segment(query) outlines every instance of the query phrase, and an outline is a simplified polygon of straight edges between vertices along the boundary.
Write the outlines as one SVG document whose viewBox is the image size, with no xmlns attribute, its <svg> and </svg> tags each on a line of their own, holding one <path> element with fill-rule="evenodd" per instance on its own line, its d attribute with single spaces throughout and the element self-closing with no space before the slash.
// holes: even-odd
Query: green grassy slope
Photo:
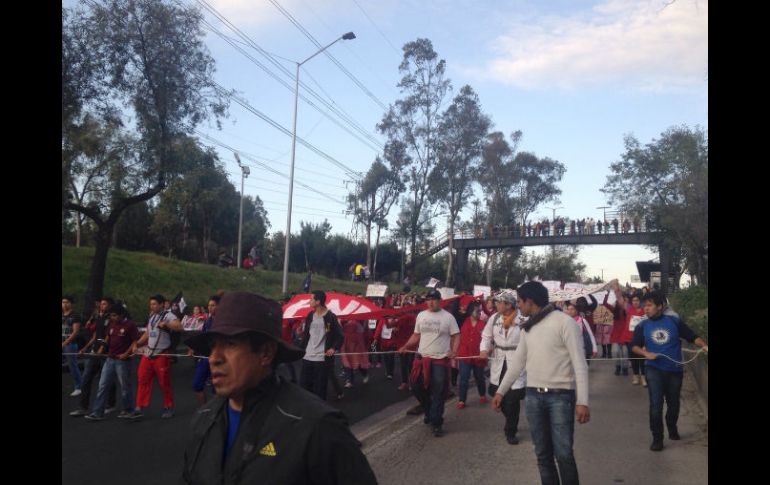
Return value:
<svg viewBox="0 0 770 485">
<path fill-rule="evenodd" d="M 264 270 L 224 269 L 209 265 L 176 260 L 149 253 L 134 252 L 110 249 L 108 257 L 104 289 L 104 295 L 125 301 L 131 313 L 136 317 L 146 314 L 149 295 L 160 293 L 170 299 L 182 290 L 188 305 L 206 304 L 207 298 L 218 290 L 231 291 L 250 291 L 275 299 L 281 298 L 282 273 Z M 78 248 L 62 246 L 62 293 L 75 295 L 77 310 L 82 309 L 87 279 L 93 254 L 93 248 Z M 312 289 L 344 291 L 365 293 L 367 284 L 327 278 L 319 275 L 313 275 Z M 301 292 L 304 274 L 289 273 L 288 291 Z M 391 290 L 401 290 L 391 283 Z"/>
</svg>

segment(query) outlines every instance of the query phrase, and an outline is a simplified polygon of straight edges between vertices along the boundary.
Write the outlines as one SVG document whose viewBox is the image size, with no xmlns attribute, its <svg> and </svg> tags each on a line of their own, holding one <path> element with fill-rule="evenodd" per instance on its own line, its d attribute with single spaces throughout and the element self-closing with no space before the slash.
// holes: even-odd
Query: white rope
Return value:
<svg viewBox="0 0 770 485">
<path fill-rule="evenodd" d="M 395 351 L 379 351 L 373 352 L 335 352 L 332 356 L 375 355 L 400 354 L 403 352 Z M 697 350 L 683 349 L 681 350 L 696 353 L 690 360 L 682 362 L 675 360 L 664 354 L 656 354 L 660 357 L 664 357 L 679 365 L 684 365 L 692 362 L 705 350 L 701 349 Z M 630 357 L 628 358 L 589 358 L 590 361 L 612 361 L 635 360 L 651 360 L 644 357 Z M 202 359 L 208 359 L 208 356 L 181 354 L 158 354 L 167 357 L 195 358 Z M 108 357 L 108 354 L 96 354 L 62 353 L 62 355 L 67 356 L 73 355 L 78 356 L 101 357 Z M 474 356 L 454 357 L 455 360 L 478 359 L 484 359 L 479 355 Z M 314 353 L 312 354 L 305 354 L 305 356 L 326 356 L 326 353 Z M 505 359 L 505 356 L 491 356 L 485 358 L 487 359 Z M 417 351 L 408 350 L 402 353 L 408 353 L 417 354 Z M 128 358 L 144 355 L 142 354 L 131 354 Z"/>
</svg>

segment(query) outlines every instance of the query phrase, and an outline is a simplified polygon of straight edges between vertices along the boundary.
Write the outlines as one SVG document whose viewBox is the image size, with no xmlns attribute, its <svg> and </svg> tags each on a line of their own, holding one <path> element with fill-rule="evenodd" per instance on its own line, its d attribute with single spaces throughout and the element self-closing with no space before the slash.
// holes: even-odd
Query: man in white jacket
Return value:
<svg viewBox="0 0 770 485">
<path fill-rule="evenodd" d="M 579 328 L 569 316 L 549 305 L 547 289 L 540 282 L 530 281 L 520 286 L 517 291 L 517 303 L 521 312 L 530 318 L 523 326 L 523 333 L 511 364 L 506 373 L 493 400 L 493 407 L 499 411 L 503 398 L 502 392 L 510 388 L 522 370 L 527 369 L 527 382 L 525 406 L 543 485 L 575 485 L 579 483 L 577 467 L 573 452 L 574 422 L 585 423 L 590 419 L 588 404 L 588 372 Z"/>
<path fill-rule="evenodd" d="M 498 312 L 491 316 L 482 333 L 481 351 L 480 355 L 484 358 L 491 356 L 490 367 L 490 394 L 494 394 L 511 363 L 520 339 L 522 324 L 528 319 L 516 310 L 516 297 L 515 292 L 503 291 L 494 298 Z M 505 425 L 504 430 L 507 442 L 512 445 L 518 444 L 519 440 L 516 436 L 520 412 L 520 401 L 525 397 L 526 375 L 525 369 L 520 374 L 510 389 L 500 391 L 504 396 L 500 407 L 505 417 Z"/>
</svg>

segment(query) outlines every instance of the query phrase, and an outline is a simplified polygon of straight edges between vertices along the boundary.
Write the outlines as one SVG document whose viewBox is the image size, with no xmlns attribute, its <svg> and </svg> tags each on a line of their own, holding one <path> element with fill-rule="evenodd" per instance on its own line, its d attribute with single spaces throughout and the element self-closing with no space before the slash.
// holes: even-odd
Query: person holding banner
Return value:
<svg viewBox="0 0 770 485">
<path fill-rule="evenodd" d="M 521 326 L 528 319 L 516 311 L 516 295 L 510 291 L 504 291 L 497 295 L 494 300 L 498 311 L 488 321 L 482 333 L 482 339 L 480 347 L 482 358 L 487 358 L 491 353 L 494 358 L 491 360 L 489 394 L 494 396 L 499 387 L 501 381 L 510 365 L 520 340 Z M 526 370 L 522 370 L 513 384 L 510 388 L 502 390 L 503 398 L 501 407 L 505 420 L 504 432 L 507 442 L 512 445 L 518 444 L 519 440 L 516 436 L 518 429 L 520 410 L 520 402 L 525 398 Z"/>
<path fill-rule="evenodd" d="M 610 339 L 614 354 L 618 360 L 615 367 L 615 376 L 619 375 L 628 376 L 629 358 L 629 348 L 627 344 L 631 341 L 633 334 L 628 328 L 626 313 L 626 304 L 625 299 L 620 291 L 619 287 L 616 282 L 611 289 L 615 294 L 616 300 L 614 306 L 607 304 L 609 293 L 605 296 L 603 304 L 613 315 L 613 324 Z"/>
</svg>

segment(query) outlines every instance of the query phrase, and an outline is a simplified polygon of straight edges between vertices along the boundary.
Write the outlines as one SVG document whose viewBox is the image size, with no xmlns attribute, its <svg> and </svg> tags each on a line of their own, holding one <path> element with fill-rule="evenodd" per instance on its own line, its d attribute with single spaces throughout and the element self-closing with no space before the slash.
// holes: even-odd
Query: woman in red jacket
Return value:
<svg viewBox="0 0 770 485">
<path fill-rule="evenodd" d="M 396 319 L 395 326 L 397 330 L 393 338 L 397 349 L 402 348 L 413 334 L 416 321 L 416 312 L 411 312 L 401 315 Z M 410 352 L 399 354 L 399 358 L 401 371 L 401 383 L 398 388 L 400 390 L 409 390 L 409 378 L 415 354 Z"/>
<path fill-rule="evenodd" d="M 626 307 L 627 318 L 626 321 L 626 328 L 633 335 L 634 329 L 640 322 L 646 318 L 645 312 L 641 305 L 641 293 L 637 291 L 630 296 L 631 304 Z M 636 358 L 635 360 L 631 360 L 631 364 L 633 373 L 632 384 L 637 385 L 641 384 L 647 388 L 645 373 L 645 361 L 638 358 L 643 356 L 633 353 L 631 350 L 632 345 L 629 343 L 627 344 L 629 355 L 632 359 Z"/>
<path fill-rule="evenodd" d="M 474 301 L 468 304 L 467 311 L 469 315 L 463 323 L 460 330 L 460 343 L 458 353 L 458 358 L 476 356 L 480 355 L 480 346 L 485 323 L 480 317 L 481 310 L 479 301 Z M 486 359 L 476 358 L 478 359 L 459 359 L 459 392 L 457 408 L 464 409 L 467 396 L 470 373 L 473 372 L 480 398 L 480 404 L 487 403 L 486 392 L 486 385 L 484 371 L 487 363 Z"/>
<path fill-rule="evenodd" d="M 613 312 L 613 324 L 610 339 L 613 355 L 620 360 L 616 362 L 615 373 L 616 376 L 621 375 L 627 376 L 629 363 L 628 358 L 628 348 L 627 344 L 631 342 L 633 335 L 628 329 L 625 299 L 617 286 L 614 286 L 611 291 L 615 292 L 616 301 L 614 306 L 607 304 L 609 293 L 605 296 L 603 304 L 608 309 Z"/>
</svg>

